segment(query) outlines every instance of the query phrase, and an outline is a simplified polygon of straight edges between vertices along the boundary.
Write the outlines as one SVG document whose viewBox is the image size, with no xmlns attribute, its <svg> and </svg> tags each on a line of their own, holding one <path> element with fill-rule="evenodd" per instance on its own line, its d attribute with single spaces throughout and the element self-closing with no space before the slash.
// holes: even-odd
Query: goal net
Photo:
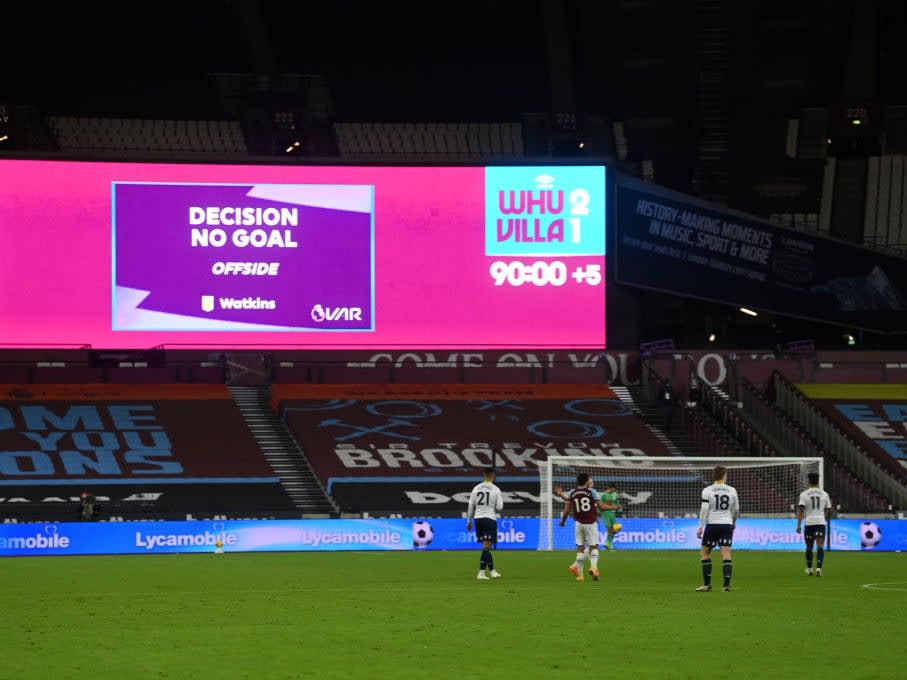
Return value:
<svg viewBox="0 0 907 680">
<path fill-rule="evenodd" d="M 562 528 L 558 526 L 564 502 L 554 494 L 554 488 L 559 487 L 566 493 L 575 488 L 578 473 L 588 473 L 594 481 L 594 488 L 602 493 L 612 484 L 620 496 L 623 517 L 659 518 L 699 517 L 701 490 L 714 482 L 712 472 L 716 465 L 728 467 L 728 484 L 737 488 L 742 517 L 778 518 L 789 517 L 795 512 L 799 494 L 808 486 L 807 473 L 817 472 L 823 487 L 823 458 L 741 457 L 729 458 L 707 457 L 644 457 L 622 458 L 583 456 L 552 456 L 540 464 L 540 526 L 539 549 L 550 550 L 556 545 L 574 544 L 574 529 L 572 519 Z"/>
</svg>

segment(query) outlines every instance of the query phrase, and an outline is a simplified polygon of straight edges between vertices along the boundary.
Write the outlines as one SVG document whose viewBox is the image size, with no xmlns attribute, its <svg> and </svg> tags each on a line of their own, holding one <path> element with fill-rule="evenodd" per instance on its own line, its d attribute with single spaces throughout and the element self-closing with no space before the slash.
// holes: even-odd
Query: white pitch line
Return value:
<svg viewBox="0 0 907 680">
<path fill-rule="evenodd" d="M 860 588 L 871 590 L 896 591 L 907 592 L 907 587 L 888 587 L 891 586 L 907 586 L 907 581 L 901 581 L 899 582 L 892 582 L 872 583 L 862 584 Z"/>
</svg>

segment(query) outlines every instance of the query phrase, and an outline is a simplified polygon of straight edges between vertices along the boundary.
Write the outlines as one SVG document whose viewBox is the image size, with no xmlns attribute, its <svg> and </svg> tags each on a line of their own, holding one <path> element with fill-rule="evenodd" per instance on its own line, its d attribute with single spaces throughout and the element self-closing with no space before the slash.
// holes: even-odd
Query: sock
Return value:
<svg viewBox="0 0 907 680">
<path fill-rule="evenodd" d="M 711 585 L 711 580 L 712 564 L 711 559 L 702 559 L 701 562 L 703 577 L 703 584 L 707 586 Z"/>
<path fill-rule="evenodd" d="M 590 552 L 590 567 L 593 569 L 597 569 L 598 566 L 599 552 L 597 549 L 592 549 Z"/>
<path fill-rule="evenodd" d="M 483 551 L 487 553 L 486 562 L 487 568 L 491 570 L 495 570 L 494 569 L 493 555 L 490 549 Z"/>
<path fill-rule="evenodd" d="M 818 546 L 817 551 L 817 558 L 816 565 L 817 563 L 817 568 L 821 569 L 823 565 L 824 559 L 824 548 Z"/>
<path fill-rule="evenodd" d="M 590 552 L 589 548 L 586 548 L 583 553 L 585 558 L 589 560 Z"/>
<path fill-rule="evenodd" d="M 578 552 L 576 558 L 576 564 L 579 568 L 581 572 L 582 571 L 582 567 L 585 560 L 585 553 L 583 552 Z"/>
<path fill-rule="evenodd" d="M 807 548 L 805 552 L 806 556 L 806 561 L 807 567 L 811 569 L 812 568 L 813 558 L 813 552 L 811 549 Z"/>
<path fill-rule="evenodd" d="M 729 587 L 731 582 L 732 572 L 732 560 L 723 560 L 723 573 L 724 581 L 723 583 L 724 587 Z"/>
<path fill-rule="evenodd" d="M 480 570 L 484 570 L 491 567 L 491 555 L 489 550 L 483 549 L 481 554 L 480 563 Z"/>
</svg>

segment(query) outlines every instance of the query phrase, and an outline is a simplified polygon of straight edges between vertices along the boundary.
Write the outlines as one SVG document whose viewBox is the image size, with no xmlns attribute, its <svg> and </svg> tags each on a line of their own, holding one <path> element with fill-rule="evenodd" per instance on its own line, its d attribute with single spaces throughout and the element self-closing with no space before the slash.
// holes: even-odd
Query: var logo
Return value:
<svg viewBox="0 0 907 680">
<path fill-rule="evenodd" d="M 347 321 L 362 321 L 362 310 L 358 307 L 324 307 L 319 304 L 312 306 L 311 314 L 311 318 L 317 323 L 340 320 Z"/>
</svg>

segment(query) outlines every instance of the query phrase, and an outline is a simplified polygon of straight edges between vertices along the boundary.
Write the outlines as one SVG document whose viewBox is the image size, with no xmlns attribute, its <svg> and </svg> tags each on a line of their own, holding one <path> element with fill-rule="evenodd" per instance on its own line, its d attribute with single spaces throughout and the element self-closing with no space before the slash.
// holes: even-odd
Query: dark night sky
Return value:
<svg viewBox="0 0 907 680">
<path fill-rule="evenodd" d="M 541 0 L 483 0 L 473 3 L 399 1 L 395 3 L 210 0 L 180 3 L 169 1 L 139 5 L 104 3 L 22 3 L 1 11 L 5 61 L 0 73 L 0 102 L 33 104 L 50 114 L 169 117 L 206 117 L 214 101 L 210 72 L 258 72 L 269 60 L 277 72 L 326 76 L 338 120 L 516 120 L 521 112 L 553 110 Z M 620 118 L 626 105 L 641 110 L 681 109 L 697 87 L 694 65 L 698 21 L 695 0 L 564 0 L 579 107 Z M 763 0 L 748 2 L 728 0 L 733 83 L 747 92 L 761 79 L 801 78 L 808 82 L 801 100 L 784 102 L 791 108 L 830 104 L 839 97 L 843 63 L 848 50 L 854 3 L 843 0 Z M 901 65 L 907 57 L 907 3 L 902 0 L 867 0 L 884 8 L 877 20 L 879 97 L 893 104 L 905 100 Z M 253 50 L 242 2 L 250 2 L 260 10 L 265 50 Z M 654 61 L 662 66 L 645 71 L 638 65 Z M 766 26 L 789 28 L 767 34 Z"/>
<path fill-rule="evenodd" d="M 456 3 L 440 6 L 421 3 L 259 3 L 274 67 L 278 72 L 326 75 L 339 119 L 416 117 L 433 113 L 435 118 L 492 117 L 512 119 L 521 111 L 549 108 L 544 41 L 536 3 L 483 2 L 478 20 L 475 8 Z M 245 72 L 258 70 L 263 61 L 251 47 L 236 4 L 209 1 L 147 4 L 135 9 L 90 2 L 49 7 L 35 3 L 4 12 L 7 31 L 29 37 L 16 41 L 12 69 L 6 68 L 0 87 L 9 94 L 0 100 L 37 104 L 50 113 L 87 113 L 100 104 L 112 115 L 141 115 L 142 111 L 195 110 L 210 101 L 209 72 Z"/>
</svg>

